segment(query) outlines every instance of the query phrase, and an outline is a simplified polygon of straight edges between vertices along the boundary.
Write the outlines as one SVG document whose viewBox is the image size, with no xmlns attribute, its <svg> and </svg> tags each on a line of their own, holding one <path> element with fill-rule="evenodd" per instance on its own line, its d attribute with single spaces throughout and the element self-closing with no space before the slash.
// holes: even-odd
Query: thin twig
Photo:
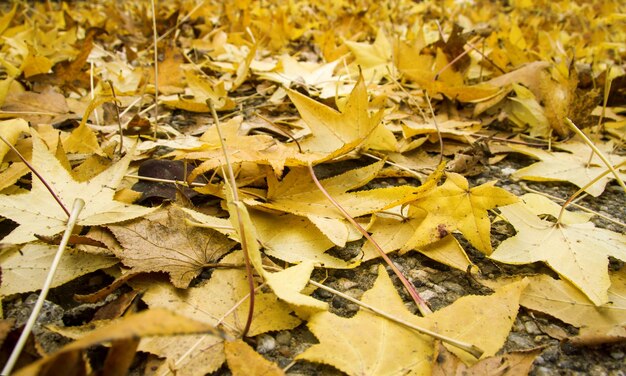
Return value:
<svg viewBox="0 0 626 376">
<path fill-rule="evenodd" d="M 402 319 L 389 314 L 375 307 L 354 298 L 348 295 L 322 284 L 309 279 L 309 283 L 319 288 L 326 290 L 362 307 L 378 315 L 386 318 L 394 322 L 440 340 L 465 351 L 469 353 L 476 358 L 480 358 L 484 351 L 473 344 L 470 344 L 447 337 L 422 327 L 416 325 Z"/>
<path fill-rule="evenodd" d="M 210 109 L 220 141 L 221 147 L 223 151 L 228 173 L 228 177 L 232 188 L 233 199 L 237 213 L 237 217 L 239 228 L 240 240 L 246 266 L 246 273 L 249 286 L 250 295 L 247 321 L 243 331 L 242 332 L 242 337 L 246 336 L 250 328 L 254 311 L 255 296 L 254 291 L 255 291 L 252 267 L 245 234 L 245 227 L 241 218 L 241 213 L 238 205 L 239 197 L 234 173 L 231 162 L 230 164 L 228 153 L 223 136 L 221 132 L 219 119 L 213 103 L 211 99 L 207 99 L 207 103 Z"/>
<path fill-rule="evenodd" d="M 70 218 L 70 212 L 57 195 L 52 189 L 50 185 L 47 182 L 33 167 L 15 147 L 10 143 L 0 134 L 0 138 L 11 150 L 15 152 L 22 161 L 31 171 L 39 179 L 54 198 L 65 213 Z"/>
<path fill-rule="evenodd" d="M 369 240 L 379 253 L 384 260 L 392 269 L 398 277 L 416 304 L 421 313 L 424 315 L 432 313 L 431 310 L 423 299 L 419 295 L 413 286 L 406 278 L 380 246 L 360 224 L 354 220 L 350 214 L 329 194 L 316 177 L 311 161 L 308 166 L 311 177 L 318 188 L 324 195 L 341 213 L 367 240 Z"/>
<path fill-rule="evenodd" d="M 155 81 L 154 83 L 155 87 L 154 120 L 155 121 L 154 128 L 153 136 L 156 140 L 157 136 L 158 122 L 158 99 L 159 95 L 158 80 L 158 41 L 156 18 L 157 17 L 156 10 L 155 0 L 151 0 L 152 14 L 153 39 L 154 47 L 154 77 Z"/>
<path fill-rule="evenodd" d="M 85 204 L 84 200 L 77 198 L 74 202 L 63 236 L 49 270 L 45 281 L 41 291 L 25 326 L 6 364 L 1 373 L 2 375 L 7 376 L 11 373 L 19 357 L 38 317 L 50 289 L 57 269 L 64 251 L 67 245 L 79 215 Z"/>
</svg>

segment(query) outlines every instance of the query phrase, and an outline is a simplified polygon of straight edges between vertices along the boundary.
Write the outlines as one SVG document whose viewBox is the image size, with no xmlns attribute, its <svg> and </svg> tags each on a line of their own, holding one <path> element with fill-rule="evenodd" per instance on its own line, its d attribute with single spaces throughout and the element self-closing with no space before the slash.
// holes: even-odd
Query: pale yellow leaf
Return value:
<svg viewBox="0 0 626 376">
<path fill-rule="evenodd" d="M 307 285 L 314 267 L 313 262 L 303 262 L 299 264 L 286 269 L 280 272 L 265 274 L 266 281 L 278 297 L 282 300 L 290 304 L 302 307 L 312 308 L 316 310 L 327 310 L 329 304 L 300 293 Z"/>
<path fill-rule="evenodd" d="M 529 277 L 530 283 L 528 287 L 523 293 L 520 304 L 530 309 L 546 313 L 565 322 L 578 327 L 597 328 L 626 325 L 626 274 L 623 270 L 610 275 L 611 285 L 607 291 L 609 302 L 598 307 L 594 304 L 578 289 L 566 280 L 557 280 L 545 275 Z"/>
<path fill-rule="evenodd" d="M 480 359 L 484 359 L 494 355 L 501 349 L 505 342 L 517 315 L 521 294 L 528 284 L 527 279 L 499 287 L 491 296 L 466 296 L 459 299 L 451 305 L 441 309 L 432 314 L 425 317 L 424 321 L 430 323 L 430 329 L 440 334 L 473 344 L 481 348 L 484 352 Z M 446 345 L 449 351 L 453 352 L 467 364 L 475 364 L 478 360 L 471 355 L 457 348 Z"/>
<path fill-rule="evenodd" d="M 0 135 L 9 143 L 14 146 L 18 139 L 21 133 L 29 133 L 29 129 L 28 122 L 20 118 L 15 119 L 0 121 Z M 10 149 L 9 146 L 4 143 L 0 141 L 0 163 L 3 159 L 6 154 Z"/>
<path fill-rule="evenodd" d="M 247 343 L 240 339 L 232 341 L 226 341 L 224 345 L 224 350 L 227 362 L 230 370 L 234 376 L 280 376 L 285 374 L 277 364 L 271 362 L 252 349 Z"/>
<path fill-rule="evenodd" d="M 607 169 L 606 165 L 594 154 L 589 146 L 580 141 L 570 141 L 566 143 L 559 144 L 559 148 L 563 148 L 571 152 L 552 152 L 521 145 L 511 145 L 513 150 L 541 160 L 515 172 L 512 176 L 516 178 L 535 181 L 567 181 L 579 187 L 583 187 L 601 174 L 605 173 Z M 613 153 L 613 146 L 610 142 L 603 144 L 596 143 L 597 147 L 603 152 L 613 166 L 624 163 L 626 157 Z M 584 190 L 591 195 L 597 197 L 604 191 L 606 184 L 615 178 L 613 174 L 609 172 L 592 185 Z M 622 179 L 626 179 L 626 168 L 622 165 L 618 171 Z"/>
<path fill-rule="evenodd" d="M 608 256 L 612 256 L 622 260 L 626 260 L 626 236 L 604 229 L 596 228 L 592 222 L 567 224 L 550 222 L 539 218 L 523 205 L 519 203 L 500 208 L 503 215 L 517 230 L 517 235 L 502 242 L 491 256 L 493 260 L 514 264 L 522 264 L 543 261 L 560 275 L 574 284 L 596 305 L 601 305 L 608 302 L 608 296 L 607 291 L 610 285 L 608 274 Z"/>
<path fill-rule="evenodd" d="M 41 289 L 45 281 L 58 247 L 37 243 L 30 243 L 18 249 L 0 254 L 0 263 L 2 267 L 2 278 L 0 288 L 0 296 L 6 296 L 14 294 L 35 291 Z M 70 249 L 65 252 L 56 271 L 51 287 L 56 287 L 88 273 L 115 265 L 119 261 L 114 258 L 90 254 Z"/>
<path fill-rule="evenodd" d="M 320 342 L 310 347 L 296 358 L 316 362 L 329 364 L 350 375 L 402 374 L 407 375 L 430 375 L 434 341 L 430 338 L 369 312 L 361 310 L 353 318 L 343 318 L 328 312 L 318 313 L 311 317 L 307 325 Z M 394 316 L 406 320 L 416 319 L 407 309 L 394 287 L 384 268 L 379 266 L 379 275 L 372 289 L 367 291 L 362 297 L 362 301 L 375 306 Z"/>
<path fill-rule="evenodd" d="M 77 198 L 82 198 L 86 203 L 78 218 L 78 225 L 99 225 L 124 221 L 148 214 L 156 209 L 121 203 L 113 200 L 115 189 L 123 178 L 132 157 L 131 153 L 102 173 L 87 182 L 76 182 L 49 150 L 45 146 L 37 134 L 33 132 L 33 148 L 32 163 L 35 169 L 44 177 L 67 208 Z M 0 210 L 3 216 L 11 219 L 20 225 L 2 240 L 2 242 L 16 244 L 24 243 L 36 239 L 35 235 L 52 236 L 61 232 L 66 228 L 67 215 L 52 197 L 41 181 L 34 177 L 31 191 L 25 194 L 13 195 L 0 195 Z"/>
</svg>

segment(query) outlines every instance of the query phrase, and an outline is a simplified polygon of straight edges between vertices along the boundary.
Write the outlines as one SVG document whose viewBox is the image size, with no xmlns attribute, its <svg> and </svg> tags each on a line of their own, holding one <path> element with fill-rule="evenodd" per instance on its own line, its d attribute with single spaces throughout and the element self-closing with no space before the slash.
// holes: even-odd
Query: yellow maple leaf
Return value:
<svg viewBox="0 0 626 376">
<path fill-rule="evenodd" d="M 379 82 L 383 76 L 393 71 L 392 56 L 392 47 L 382 27 L 378 31 L 374 44 L 345 41 L 345 44 L 355 56 L 355 60 L 354 64 L 361 68 L 363 76 L 367 82 Z"/>
<path fill-rule="evenodd" d="M 432 359 L 434 355 L 433 339 L 364 310 L 360 310 L 353 318 L 340 317 L 327 311 L 316 314 L 309 319 L 307 325 L 320 342 L 312 346 L 295 358 L 331 365 L 350 375 L 402 374 L 407 375 L 430 375 Z M 407 321 L 417 319 L 408 310 L 393 285 L 384 268 L 380 266 L 378 270 L 379 275 L 373 287 L 363 294 L 362 302 L 381 308 L 387 313 Z"/>
<path fill-rule="evenodd" d="M 383 114 L 380 110 L 371 117 L 368 112 L 368 103 L 367 92 L 363 78 L 361 75 L 343 107 L 342 112 L 337 111 L 295 91 L 288 89 L 288 94 L 304 121 L 311 128 L 312 135 L 299 143 L 305 152 L 321 154 L 324 156 L 323 160 L 332 159 L 355 149 L 368 138 L 379 124 Z"/>
<path fill-rule="evenodd" d="M 361 310 L 351 318 L 343 318 L 328 312 L 317 313 L 310 318 L 307 325 L 320 342 L 306 350 L 295 358 L 329 364 L 351 375 L 390 374 L 430 375 L 435 342 L 432 338 L 367 311 Z M 484 351 L 480 360 L 494 355 L 503 347 L 518 312 L 520 295 L 528 283 L 525 279 L 496 289 L 494 294 L 487 296 L 466 296 L 459 299 L 449 306 L 425 317 L 414 316 L 407 309 L 386 272 L 383 266 L 379 266 L 377 279 L 373 287 L 364 294 L 361 301 L 392 316 L 423 328 L 427 328 L 439 334 L 475 345 Z M 467 364 L 477 363 L 477 359 L 462 350 L 446 346 Z M 489 333 L 485 333 L 485 327 L 490 327 Z M 337 348 L 345 349 L 338 354 Z"/>
<path fill-rule="evenodd" d="M 566 280 L 558 280 L 546 275 L 533 276 L 529 278 L 530 284 L 522 295 L 520 304 L 532 310 L 546 313 L 574 326 L 590 328 L 600 328 L 626 325 L 626 274 L 623 270 L 610 274 L 611 285 L 608 290 L 609 302 L 600 306 L 590 304 L 589 299 L 576 287 Z"/>
<path fill-rule="evenodd" d="M 428 191 L 411 204 L 409 211 L 409 218 L 423 218 L 417 227 L 413 235 L 402 249 L 409 250 L 437 241 L 455 230 L 461 231 L 471 244 L 479 250 L 487 254 L 491 254 L 492 250 L 490 239 L 490 222 L 486 211 L 498 206 L 511 204 L 519 200 L 516 196 L 499 187 L 495 187 L 495 180 L 470 189 L 466 179 L 461 175 L 454 173 L 446 173 L 447 179 L 444 184 L 432 190 Z"/>
<path fill-rule="evenodd" d="M 87 182 L 77 182 L 46 147 L 36 132 L 31 129 L 33 144 L 32 165 L 45 178 L 52 189 L 66 206 L 77 198 L 82 198 L 85 202 L 85 207 L 78 217 L 78 225 L 88 226 L 115 223 L 145 215 L 156 209 L 121 203 L 114 200 L 115 189 L 124 177 L 129 163 L 132 157 L 132 152 L 111 167 Z M 4 217 L 9 218 L 20 225 L 1 241 L 7 243 L 18 244 L 28 242 L 36 239 L 35 235 L 52 236 L 61 232 L 66 228 L 67 215 L 53 198 L 40 180 L 33 178 L 32 189 L 28 193 L 12 195 L 0 195 L 0 211 Z"/>
<path fill-rule="evenodd" d="M 375 189 L 353 192 L 348 191 L 359 187 L 374 179 L 385 163 L 381 161 L 370 165 L 349 171 L 337 176 L 322 180 L 321 184 L 326 190 L 351 216 L 356 217 L 369 214 L 411 201 L 421 193 L 431 188 L 440 175 L 436 172 L 431 176 L 430 183 L 419 187 L 409 186 L 401 186 Z M 282 180 L 268 179 L 268 192 L 265 202 L 247 202 L 251 204 L 304 216 L 311 216 L 340 219 L 344 217 L 318 188 L 312 180 L 308 169 L 302 168 L 293 168 Z"/>
<path fill-rule="evenodd" d="M 517 230 L 517 235 L 502 242 L 491 256 L 492 259 L 502 262 L 514 264 L 522 264 L 542 261 L 578 288 L 596 305 L 601 305 L 608 302 L 608 296 L 607 291 L 610 285 L 607 269 L 608 265 L 608 256 L 612 256 L 622 260 L 626 260 L 626 236 L 604 229 L 597 228 L 590 222 L 566 224 L 550 222 L 539 218 L 522 203 L 518 203 L 500 208 L 503 215 Z"/>
<path fill-rule="evenodd" d="M 522 145 L 512 145 L 511 148 L 515 151 L 540 159 L 540 161 L 515 172 L 512 176 L 516 178 L 535 181 L 567 181 L 579 187 L 583 187 L 608 169 L 596 154 L 594 154 L 587 144 L 579 141 L 571 141 L 566 143 L 562 143 L 557 146 L 569 152 L 551 152 Z M 604 154 L 614 167 L 625 162 L 626 158 L 613 152 L 613 142 L 595 144 Z M 604 191 L 606 184 L 616 178 L 610 173 L 605 175 L 584 191 L 597 198 Z M 626 173 L 623 165 L 617 170 L 622 179 L 626 179 Z"/>
<path fill-rule="evenodd" d="M 396 65 L 403 74 L 426 90 L 431 96 L 439 94 L 443 94 L 450 98 L 463 102 L 472 102 L 483 101 L 498 95 L 501 89 L 492 85 L 487 84 L 465 85 L 462 75 L 458 72 L 452 71 L 451 67 L 441 72 L 441 77 L 437 77 L 437 73 L 445 67 L 448 63 L 447 59 L 443 53 L 439 50 L 435 58 L 429 55 L 421 54 L 410 45 L 406 43 L 399 43 L 396 51 L 397 61 Z"/>
<path fill-rule="evenodd" d="M 245 342 L 241 338 L 233 341 L 226 341 L 224 350 L 227 362 L 230 370 L 234 376 L 280 376 L 285 374 L 281 368 L 276 364 L 271 362 L 255 351 Z"/>
</svg>

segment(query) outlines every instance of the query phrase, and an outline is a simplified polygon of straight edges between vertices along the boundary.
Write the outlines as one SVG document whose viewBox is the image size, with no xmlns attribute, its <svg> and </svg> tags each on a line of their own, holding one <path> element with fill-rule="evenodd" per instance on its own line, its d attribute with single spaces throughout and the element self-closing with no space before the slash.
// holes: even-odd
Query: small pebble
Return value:
<svg viewBox="0 0 626 376">
<path fill-rule="evenodd" d="M 464 295 L 465 291 L 462 286 L 455 282 L 449 281 L 442 281 L 441 286 L 445 288 L 449 291 L 455 293 L 459 295 Z"/>
<path fill-rule="evenodd" d="M 289 345 L 292 337 L 291 333 L 288 331 L 282 331 L 276 334 L 276 341 L 281 345 L 285 345 L 285 346 Z"/>
<path fill-rule="evenodd" d="M 341 278 L 334 282 L 334 284 L 339 291 L 345 291 L 353 288 L 359 285 L 358 284 L 358 283 L 354 281 L 345 278 Z"/>
<path fill-rule="evenodd" d="M 262 334 L 257 337 L 257 343 L 256 350 L 261 354 L 269 353 L 275 349 L 277 345 L 276 340 L 271 336 L 267 334 Z"/>
<path fill-rule="evenodd" d="M 508 339 L 516 348 L 516 350 L 526 349 L 534 347 L 535 345 L 528 337 L 519 333 L 513 332 L 509 334 Z"/>
<path fill-rule="evenodd" d="M 526 330 L 529 334 L 536 334 L 534 335 L 540 334 L 542 333 L 538 326 L 534 321 L 530 320 L 531 321 L 526 321 L 524 324 L 524 326 Z"/>
<path fill-rule="evenodd" d="M 553 370 L 549 369 L 551 368 L 543 367 L 535 367 L 534 370 L 534 375 L 537 376 L 553 376 L 554 374 Z"/>
<path fill-rule="evenodd" d="M 615 350 L 617 351 L 612 351 L 610 354 L 611 357 L 616 360 L 620 360 L 624 358 L 625 357 L 625 353 L 624 352 L 620 350 Z"/>
<path fill-rule="evenodd" d="M 437 295 L 434 291 L 430 290 L 426 290 L 419 292 L 420 298 L 421 296 L 423 300 L 429 301 L 437 296 Z"/>
</svg>

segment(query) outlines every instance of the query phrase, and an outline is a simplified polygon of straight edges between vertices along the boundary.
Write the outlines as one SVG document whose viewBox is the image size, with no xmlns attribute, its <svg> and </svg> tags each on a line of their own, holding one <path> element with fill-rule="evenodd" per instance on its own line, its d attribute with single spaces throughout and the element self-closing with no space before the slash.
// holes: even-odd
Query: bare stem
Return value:
<svg viewBox="0 0 626 376">
<path fill-rule="evenodd" d="M 151 0 L 152 14 L 153 41 L 154 47 L 154 75 L 155 83 L 154 81 L 155 89 L 155 101 L 154 114 L 155 120 L 153 136 L 156 140 L 157 137 L 158 121 L 158 98 L 159 94 L 158 85 L 158 41 L 157 29 L 156 16 L 157 18 L 155 0 Z"/>
<path fill-rule="evenodd" d="M 247 242 L 245 234 L 245 227 L 241 218 L 241 213 L 238 205 L 234 205 L 237 211 L 237 216 L 241 246 L 243 251 L 246 268 L 246 273 L 249 286 L 250 295 L 249 304 L 248 315 L 245 327 L 242 333 L 242 337 L 246 336 L 250 328 L 254 311 L 255 295 L 255 290 L 252 267 L 248 250 Z M 231 164 L 229 160 L 228 153 L 220 127 L 220 122 L 211 98 L 206 101 L 210 108 L 214 121 L 224 156 L 226 164 L 231 187 L 232 187 L 233 199 L 235 203 L 239 203 L 239 197 L 234 172 Z"/>
<path fill-rule="evenodd" d="M 375 307 L 354 298 L 348 295 L 322 284 L 309 279 L 309 283 L 319 288 L 323 289 L 352 302 L 378 315 L 386 318 L 394 322 L 440 340 L 465 351 L 469 353 L 476 358 L 480 358 L 484 351 L 473 344 L 470 344 L 447 337 L 399 318 L 391 315 Z"/>
<path fill-rule="evenodd" d="M 13 151 L 15 152 L 22 161 L 31 171 L 44 185 L 68 217 L 70 217 L 70 212 L 57 195 L 52 189 L 50 185 L 47 182 L 34 168 L 15 147 L 10 143 L 0 134 L 0 139 Z"/>
<path fill-rule="evenodd" d="M 367 240 L 369 240 L 385 261 L 393 270 L 409 293 L 423 316 L 432 313 L 431 310 L 423 299 L 419 295 L 411 283 L 406 278 L 389 257 L 378 244 L 362 226 L 357 222 L 350 215 L 326 190 L 321 184 L 317 178 L 313 169 L 311 162 L 309 162 L 308 166 L 311 177 L 318 188 L 324 195 L 341 213 Z"/>
<path fill-rule="evenodd" d="M 25 326 L 6 364 L 1 373 L 2 375 L 7 376 L 11 373 L 35 324 L 50 289 L 57 269 L 64 251 L 67 245 L 79 215 L 83 208 L 85 203 L 82 199 L 78 198 L 74 201 L 72 211 L 67 222 L 65 231 L 49 270 L 45 281 L 41 291 Z"/>
</svg>

